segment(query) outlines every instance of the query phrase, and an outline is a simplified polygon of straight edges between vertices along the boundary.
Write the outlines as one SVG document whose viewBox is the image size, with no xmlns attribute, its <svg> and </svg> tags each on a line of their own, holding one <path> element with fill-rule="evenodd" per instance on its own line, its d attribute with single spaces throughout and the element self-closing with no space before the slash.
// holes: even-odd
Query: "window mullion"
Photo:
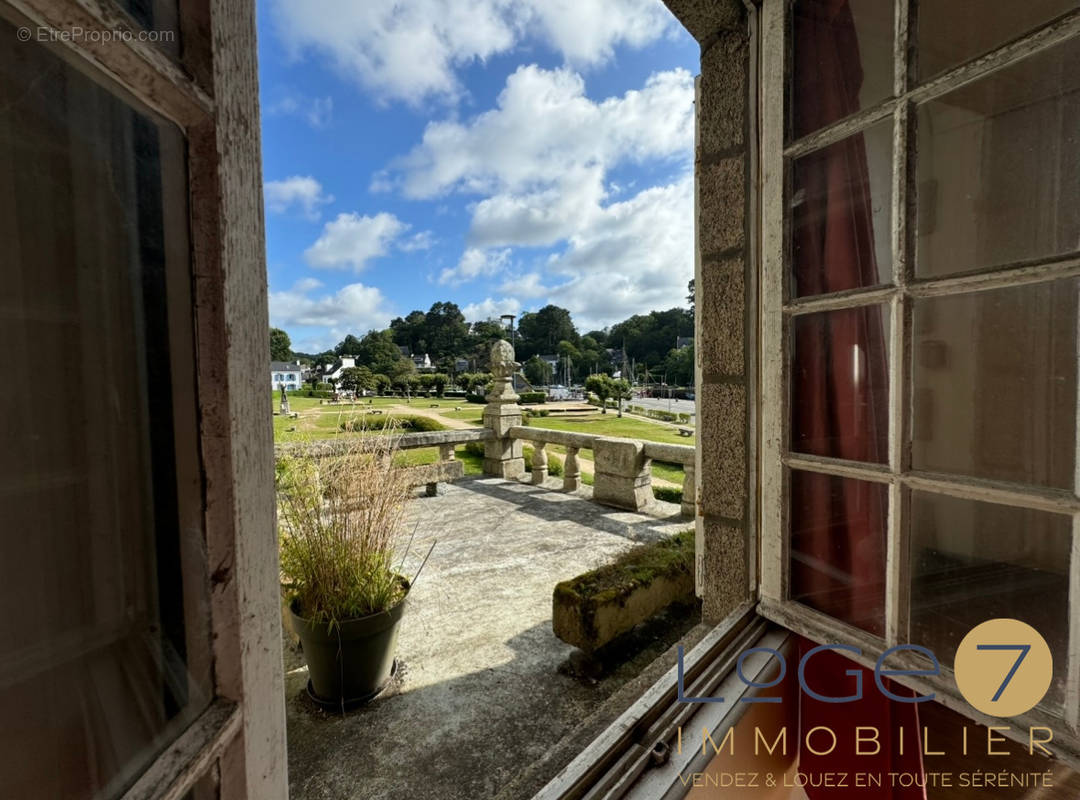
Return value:
<svg viewBox="0 0 1080 800">
<path fill-rule="evenodd" d="M 911 183 L 909 177 L 914 168 L 909 157 L 910 105 L 906 100 L 900 99 L 894 109 L 891 190 L 892 253 L 894 281 L 898 291 L 891 300 L 888 423 L 888 463 L 893 476 L 899 476 L 908 465 L 906 407 L 908 366 L 910 358 L 910 306 L 905 294 L 909 270 L 908 188 Z M 908 626 L 910 572 L 907 554 L 909 550 L 904 486 L 895 479 L 889 489 L 885 574 L 885 636 L 887 647 L 899 644 Z M 907 93 L 911 73 L 909 39 L 909 0 L 895 0 L 894 95 L 902 99 Z"/>
<path fill-rule="evenodd" d="M 1068 606 L 1070 610 L 1067 646 L 1068 669 L 1066 682 L 1064 711 L 1066 722 L 1074 734 L 1080 734 L 1080 612 L 1076 611 L 1080 603 L 1080 513 L 1075 513 L 1072 518 L 1072 536 L 1069 572 Z M 1074 453 L 1074 494 L 1080 498 L 1080 382 L 1078 382 L 1076 408 L 1077 421 L 1075 434 L 1076 442 Z M 1076 335 L 1080 347 L 1080 320 L 1078 320 Z"/>
<path fill-rule="evenodd" d="M 1066 722 L 1074 734 L 1080 735 L 1080 614 L 1076 610 L 1080 600 L 1080 513 L 1073 516 L 1072 531 L 1072 546 L 1070 562 L 1069 599 L 1068 669 L 1065 693 L 1065 714 Z"/>
<path fill-rule="evenodd" d="M 764 3 L 761 18 L 762 50 L 761 200 L 762 226 L 760 313 L 760 357 L 762 390 L 761 441 L 762 475 L 760 524 L 761 528 L 761 571 L 760 596 L 781 602 L 786 596 L 786 571 L 787 538 L 785 534 L 787 495 L 782 462 L 787 439 L 785 433 L 785 376 L 788 350 L 783 319 L 786 226 L 784 220 L 785 166 L 783 152 L 784 112 L 785 106 L 786 2 Z"/>
</svg>

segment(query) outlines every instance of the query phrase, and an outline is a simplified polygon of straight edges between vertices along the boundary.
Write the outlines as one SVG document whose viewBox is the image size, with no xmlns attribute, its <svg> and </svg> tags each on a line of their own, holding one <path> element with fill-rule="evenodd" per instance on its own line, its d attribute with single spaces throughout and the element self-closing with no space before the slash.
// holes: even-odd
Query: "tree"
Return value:
<svg viewBox="0 0 1080 800">
<path fill-rule="evenodd" d="M 413 362 L 407 359 L 399 358 L 389 371 L 385 373 L 389 378 L 393 387 L 402 391 L 409 390 L 409 378 L 415 378 L 416 369 Z"/>
<path fill-rule="evenodd" d="M 380 332 L 374 331 L 368 333 L 359 344 L 356 355 L 359 361 L 375 373 L 382 373 L 393 377 L 393 371 L 400 362 L 406 361 L 413 366 L 411 361 L 403 358 L 390 330 L 385 330 Z"/>
<path fill-rule="evenodd" d="M 609 336 L 609 346 L 625 348 L 627 358 L 647 367 L 651 370 L 662 364 L 671 348 L 675 347 L 678 337 L 693 336 L 694 321 L 692 313 L 684 308 L 673 308 L 662 311 L 653 311 L 643 315 L 635 315 L 613 326 Z"/>
<path fill-rule="evenodd" d="M 527 381 L 535 386 L 545 385 L 550 383 L 551 368 L 549 364 L 535 355 L 526 361 L 523 367 L 523 372 Z"/>
<path fill-rule="evenodd" d="M 688 293 L 686 298 L 691 314 L 695 313 L 696 304 L 695 279 L 690 279 L 687 286 L 687 291 Z"/>
<path fill-rule="evenodd" d="M 572 321 L 571 314 L 567 309 L 550 304 L 533 313 L 526 313 L 521 316 L 518 323 L 517 350 L 519 360 L 524 360 L 533 355 L 553 354 L 559 342 L 565 340 L 577 346 L 580 337 Z"/>
<path fill-rule="evenodd" d="M 345 368 L 341 374 L 339 384 L 342 389 L 358 395 L 367 390 L 373 389 L 375 386 L 374 377 L 370 369 L 364 366 Z"/>
<path fill-rule="evenodd" d="M 392 384 L 391 380 L 386 374 L 378 373 L 373 375 L 374 390 L 380 394 L 385 394 L 386 392 Z"/>
<path fill-rule="evenodd" d="M 395 318 L 390 325 L 395 343 L 409 348 L 410 353 L 418 354 L 426 352 L 428 348 L 427 337 L 427 322 L 425 312 L 414 310 L 404 318 Z"/>
<path fill-rule="evenodd" d="M 354 356 L 359 354 L 361 350 L 361 342 L 355 335 L 349 334 L 333 349 L 335 356 L 351 355 Z"/>
<path fill-rule="evenodd" d="M 685 347 L 671 350 L 665 360 L 663 366 L 666 373 L 667 383 L 673 385 L 689 385 L 693 383 L 694 377 L 694 346 Z"/>
<path fill-rule="evenodd" d="M 503 323 L 497 320 L 485 320 L 472 323 L 466 342 L 466 351 L 464 356 L 470 360 L 474 368 L 478 366 L 483 367 L 488 366 L 491 344 L 496 340 L 509 338 L 509 333 Z"/>
<path fill-rule="evenodd" d="M 572 359 L 576 374 L 588 374 L 597 372 L 608 365 L 609 357 L 603 346 L 590 334 L 581 338 L 578 358 Z"/>
<path fill-rule="evenodd" d="M 447 386 L 450 382 L 450 376 L 441 372 L 431 373 L 428 377 L 431 379 L 431 384 L 439 397 L 442 397 L 445 391 Z"/>
<path fill-rule="evenodd" d="M 270 328 L 270 361 L 292 361 L 291 341 L 289 336 L 284 330 L 277 328 Z"/>
<path fill-rule="evenodd" d="M 593 340 L 600 349 L 609 346 L 609 334 L 607 330 L 604 330 L 596 330 L 588 332 L 583 338 L 589 338 Z"/>
<path fill-rule="evenodd" d="M 606 401 L 611 397 L 614 390 L 613 379 L 606 375 L 599 374 L 595 375 L 590 375 L 585 382 L 585 390 L 596 395 L 600 402 L 602 410 L 602 413 L 606 414 L 607 408 Z"/>
<path fill-rule="evenodd" d="M 435 302 L 425 316 L 424 329 L 425 327 L 426 351 L 434 361 L 449 356 L 457 356 L 462 352 L 465 346 L 469 331 L 465 318 L 456 304 L 451 302 Z"/>
<path fill-rule="evenodd" d="M 611 385 L 611 397 L 617 400 L 618 406 L 618 417 L 623 417 L 623 401 L 632 399 L 633 396 L 630 382 L 624 379 L 613 379 L 609 378 Z"/>
<path fill-rule="evenodd" d="M 468 394 L 478 394 L 482 393 L 484 388 L 492 379 L 491 373 L 463 373 L 458 376 L 458 384 L 463 387 Z"/>
<path fill-rule="evenodd" d="M 470 327 L 470 337 L 481 341 L 484 343 L 489 343 L 498 339 L 508 339 L 508 332 L 504 324 L 498 320 L 484 320 L 472 323 Z"/>
</svg>

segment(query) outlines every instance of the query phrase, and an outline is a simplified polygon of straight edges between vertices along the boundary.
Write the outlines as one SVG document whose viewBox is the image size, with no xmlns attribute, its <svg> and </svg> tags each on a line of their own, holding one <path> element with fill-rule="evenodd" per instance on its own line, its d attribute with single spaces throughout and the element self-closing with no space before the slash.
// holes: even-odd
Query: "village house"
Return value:
<svg viewBox="0 0 1080 800">
<path fill-rule="evenodd" d="M 308 370 L 299 362 L 288 362 L 270 361 L 271 389 L 279 389 L 283 387 L 287 390 L 294 390 L 300 388 Z"/>
</svg>

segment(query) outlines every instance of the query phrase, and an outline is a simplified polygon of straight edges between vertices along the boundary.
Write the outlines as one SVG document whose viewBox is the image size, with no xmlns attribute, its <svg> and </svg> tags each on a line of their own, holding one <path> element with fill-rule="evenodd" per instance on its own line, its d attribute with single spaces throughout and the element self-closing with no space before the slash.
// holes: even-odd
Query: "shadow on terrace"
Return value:
<svg viewBox="0 0 1080 800">
<path fill-rule="evenodd" d="M 552 596 L 555 585 L 609 562 L 640 543 L 656 542 L 693 526 L 679 506 L 652 500 L 647 443 L 523 428 L 512 391 L 502 394 L 498 380 L 485 410 L 483 429 L 405 435 L 404 447 L 441 446 L 444 460 L 421 469 L 417 484 L 428 484 L 428 493 L 409 502 L 409 529 L 417 528 L 405 573 L 413 575 L 432 541 L 439 542 L 410 595 L 397 649 L 399 668 L 389 688 L 373 703 L 344 715 L 325 712 L 306 697 L 307 669 L 291 640 L 285 646 L 290 792 L 293 798 L 514 798 L 531 796 L 672 664 L 674 642 L 693 643 L 703 631 L 697 610 L 675 605 L 604 647 L 603 671 L 589 672 L 575 649 L 555 636 L 552 625 Z M 568 452 L 589 448 L 595 456 L 595 487 L 582 486 L 571 465 L 561 480 L 547 477 L 543 438 L 555 434 Z M 486 477 L 462 478 L 461 463 L 453 460 L 453 443 L 484 441 Z M 525 474 L 520 450 L 525 439 L 533 441 L 532 474 Z M 662 453 L 692 465 L 692 447 Z"/>
</svg>

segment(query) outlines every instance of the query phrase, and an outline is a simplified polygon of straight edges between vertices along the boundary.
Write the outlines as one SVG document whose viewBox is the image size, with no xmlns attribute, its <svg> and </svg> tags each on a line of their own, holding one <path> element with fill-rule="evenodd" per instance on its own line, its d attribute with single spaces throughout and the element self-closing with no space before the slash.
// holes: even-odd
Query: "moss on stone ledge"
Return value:
<svg viewBox="0 0 1080 800">
<path fill-rule="evenodd" d="M 555 589 L 555 597 L 577 602 L 586 601 L 603 604 L 629 594 L 637 587 L 648 585 L 661 576 L 675 577 L 681 574 L 692 574 L 694 567 L 694 530 L 689 530 L 662 541 L 637 547 L 625 553 L 612 563 L 558 584 Z"/>
</svg>

